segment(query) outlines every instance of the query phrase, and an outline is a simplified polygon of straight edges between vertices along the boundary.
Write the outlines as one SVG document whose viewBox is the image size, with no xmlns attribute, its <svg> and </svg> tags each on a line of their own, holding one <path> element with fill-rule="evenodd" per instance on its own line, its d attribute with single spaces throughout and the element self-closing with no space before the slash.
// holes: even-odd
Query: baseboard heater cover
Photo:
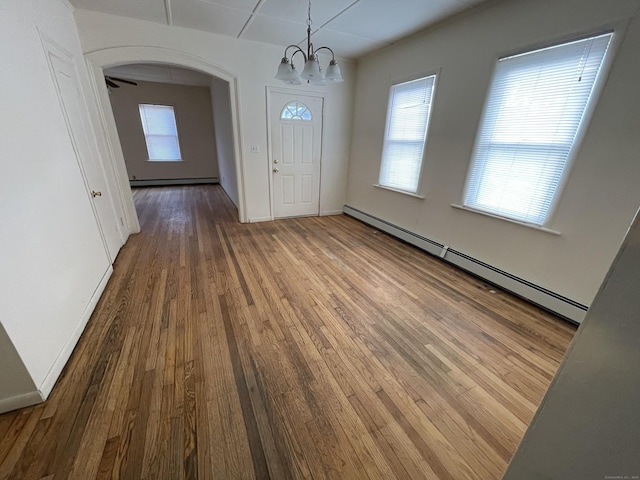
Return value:
<svg viewBox="0 0 640 480">
<path fill-rule="evenodd" d="M 350 206 L 345 205 L 343 209 L 344 213 L 369 225 L 393 236 L 449 263 L 502 288 L 566 319 L 575 323 L 581 323 L 589 307 L 514 275 L 504 271 L 440 243 Z"/>
<path fill-rule="evenodd" d="M 202 184 L 215 184 L 219 183 L 219 177 L 207 177 L 205 178 L 195 178 L 173 179 L 150 179 L 146 180 L 142 179 L 129 179 L 130 186 L 134 187 L 153 186 L 187 185 Z"/>
</svg>

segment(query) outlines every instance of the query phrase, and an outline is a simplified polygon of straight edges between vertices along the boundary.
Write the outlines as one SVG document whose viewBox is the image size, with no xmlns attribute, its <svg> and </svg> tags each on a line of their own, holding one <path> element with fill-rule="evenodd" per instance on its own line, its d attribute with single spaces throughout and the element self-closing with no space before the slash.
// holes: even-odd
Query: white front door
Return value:
<svg viewBox="0 0 640 480">
<path fill-rule="evenodd" d="M 79 84 L 73 57 L 55 46 L 44 44 L 47 49 L 52 73 L 69 134 L 87 190 L 87 194 L 91 200 L 92 205 L 105 247 L 112 263 L 123 243 L 108 188 L 105 176 L 91 129 L 88 111 Z"/>
<path fill-rule="evenodd" d="M 319 215 L 320 180 L 320 167 L 322 151 L 322 130 L 323 98 L 319 97 L 271 92 L 270 100 L 271 144 L 271 167 L 273 178 L 273 194 L 274 218 L 299 216 Z"/>
</svg>

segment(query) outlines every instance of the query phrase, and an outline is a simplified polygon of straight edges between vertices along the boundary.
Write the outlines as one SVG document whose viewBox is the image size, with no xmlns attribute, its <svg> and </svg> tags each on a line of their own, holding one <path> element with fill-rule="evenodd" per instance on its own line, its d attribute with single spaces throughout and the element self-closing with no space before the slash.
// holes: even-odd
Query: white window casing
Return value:
<svg viewBox="0 0 640 480">
<path fill-rule="evenodd" d="M 548 217 L 573 151 L 589 105 L 594 99 L 594 93 L 613 34 L 608 33 L 499 59 L 497 64 L 479 128 L 464 193 L 464 206 L 501 217 L 535 225 L 543 225 Z"/>
<path fill-rule="evenodd" d="M 384 187 L 415 194 L 418 190 L 429 121 L 435 85 L 436 76 L 432 75 L 410 81 L 396 84 L 391 87 L 389 101 L 382 156 L 379 179 L 379 185 Z"/>
</svg>

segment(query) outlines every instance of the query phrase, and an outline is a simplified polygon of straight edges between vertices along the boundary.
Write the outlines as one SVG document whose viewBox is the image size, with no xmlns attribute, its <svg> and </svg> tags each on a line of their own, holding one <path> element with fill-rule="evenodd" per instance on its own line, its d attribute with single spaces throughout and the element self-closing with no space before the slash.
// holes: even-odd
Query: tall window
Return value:
<svg viewBox="0 0 640 480">
<path fill-rule="evenodd" d="M 417 193 L 430 113 L 435 81 L 435 75 L 391 86 L 379 181 L 380 185 L 412 193 Z"/>
<path fill-rule="evenodd" d="M 148 154 L 149 161 L 178 161 L 182 160 L 180 151 L 174 110 L 172 106 L 162 105 L 140 104 L 139 108 Z"/>
<path fill-rule="evenodd" d="M 575 141 L 612 37 L 610 33 L 509 57 L 501 58 L 498 62 L 479 129 L 473 156 L 467 180 L 464 201 L 465 206 L 512 219 L 542 226 L 547 218 L 562 176 L 575 145 Z"/>
</svg>

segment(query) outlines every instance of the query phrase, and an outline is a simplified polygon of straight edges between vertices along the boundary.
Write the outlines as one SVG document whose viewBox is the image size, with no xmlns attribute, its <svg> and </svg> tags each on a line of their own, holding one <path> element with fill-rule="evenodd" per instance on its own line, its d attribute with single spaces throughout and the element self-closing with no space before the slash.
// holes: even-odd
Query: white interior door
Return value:
<svg viewBox="0 0 640 480">
<path fill-rule="evenodd" d="M 88 111 L 79 85 L 77 73 L 72 56 L 61 50 L 51 45 L 47 45 L 49 60 L 61 106 L 69 134 L 85 183 L 88 195 L 91 200 L 93 208 L 105 247 L 112 264 L 122 244 L 122 240 L 105 176 L 91 129 Z"/>
<path fill-rule="evenodd" d="M 319 215 L 320 178 L 320 169 L 322 150 L 322 130 L 323 98 L 319 97 L 271 92 L 270 100 L 271 144 L 271 155 L 273 183 L 274 218 L 298 216 Z"/>
</svg>

